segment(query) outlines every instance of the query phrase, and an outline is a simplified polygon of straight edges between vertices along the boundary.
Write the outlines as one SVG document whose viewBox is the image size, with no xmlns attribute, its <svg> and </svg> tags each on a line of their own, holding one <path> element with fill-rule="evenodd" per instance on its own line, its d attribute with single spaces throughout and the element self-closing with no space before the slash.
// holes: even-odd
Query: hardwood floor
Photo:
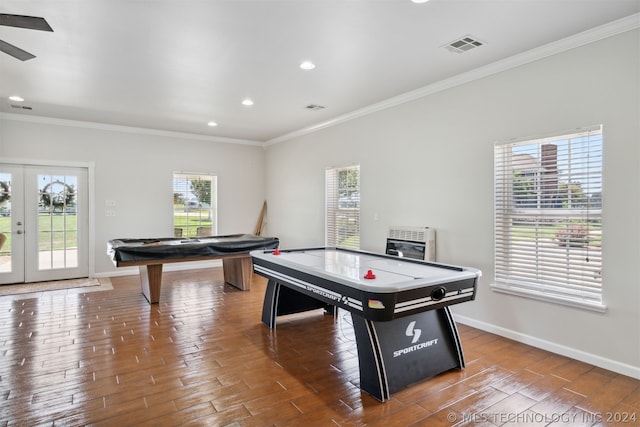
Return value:
<svg viewBox="0 0 640 427">
<path fill-rule="evenodd" d="M 335 318 L 318 312 L 279 319 L 277 331 L 270 330 L 259 321 L 266 281 L 255 275 L 249 292 L 241 292 L 223 284 L 222 269 L 164 273 L 160 304 L 149 305 L 141 294 L 138 276 L 112 277 L 113 290 L 100 292 L 51 291 L 34 300 L 0 296 L 0 425 L 52 425 L 139 426 L 202 425 L 238 427 L 253 426 L 375 426 L 614 425 L 629 426 L 640 425 L 640 381 L 459 324 L 467 366 L 465 370 L 448 372 L 395 393 L 387 403 L 381 403 L 360 391 L 356 348 L 349 314 L 341 310 Z"/>
</svg>

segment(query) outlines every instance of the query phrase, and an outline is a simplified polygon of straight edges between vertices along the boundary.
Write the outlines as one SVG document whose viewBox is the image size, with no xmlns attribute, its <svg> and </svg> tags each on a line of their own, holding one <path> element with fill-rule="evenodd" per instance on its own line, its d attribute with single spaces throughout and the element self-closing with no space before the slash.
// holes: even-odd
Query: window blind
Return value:
<svg viewBox="0 0 640 427">
<path fill-rule="evenodd" d="M 173 174 L 173 202 L 174 236 L 179 237 L 191 238 L 201 236 L 217 235 L 217 177 L 212 175 L 177 173 Z"/>
<path fill-rule="evenodd" d="M 360 169 L 359 165 L 340 168 L 331 168 L 326 170 L 325 174 L 326 196 L 326 246 L 359 249 L 360 245 Z"/>
<path fill-rule="evenodd" d="M 602 294 L 602 172 L 603 146 L 602 127 L 598 126 L 577 132 L 538 139 L 498 144 L 494 148 L 495 190 L 495 282 L 493 286 L 495 290 L 603 311 Z"/>
</svg>

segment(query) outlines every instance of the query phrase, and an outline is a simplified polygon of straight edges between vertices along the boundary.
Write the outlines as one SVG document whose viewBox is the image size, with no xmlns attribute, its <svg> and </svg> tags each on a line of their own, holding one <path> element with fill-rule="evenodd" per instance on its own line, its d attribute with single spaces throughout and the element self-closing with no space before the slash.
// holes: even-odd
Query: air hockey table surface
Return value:
<svg viewBox="0 0 640 427">
<path fill-rule="evenodd" d="M 312 248 L 308 249 L 251 251 L 255 272 L 298 292 L 362 316 L 370 320 L 387 321 L 422 311 L 431 310 L 475 299 L 477 281 L 482 273 L 477 269 L 415 260 L 388 255 L 338 248 Z M 268 325 L 275 322 L 276 313 L 270 313 L 271 320 L 263 319 Z"/>
<path fill-rule="evenodd" d="M 365 291 L 378 292 L 392 292 L 405 291 L 431 285 L 448 283 L 454 280 L 472 279 L 478 277 L 480 270 L 464 267 L 459 267 L 442 264 L 428 263 L 402 258 L 358 251 L 350 251 L 333 248 L 319 248 L 300 250 L 282 250 L 279 255 L 273 255 L 273 251 L 255 251 L 251 253 L 251 257 L 274 261 L 274 256 L 278 256 L 277 262 L 282 265 L 313 273 L 338 282 L 346 286 Z M 366 278 L 370 270 L 375 277 Z"/>
</svg>

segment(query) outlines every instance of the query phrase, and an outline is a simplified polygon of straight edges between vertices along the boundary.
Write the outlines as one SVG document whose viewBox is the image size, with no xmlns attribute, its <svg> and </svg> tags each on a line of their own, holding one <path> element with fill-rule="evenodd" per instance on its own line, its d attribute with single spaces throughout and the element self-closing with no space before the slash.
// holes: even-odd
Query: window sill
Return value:
<svg viewBox="0 0 640 427">
<path fill-rule="evenodd" d="M 573 298 L 566 296 L 559 296 L 546 294 L 538 291 L 500 284 L 491 284 L 490 286 L 492 290 L 496 292 L 519 296 L 542 301 L 563 305 L 581 309 L 603 313 L 606 312 L 606 306 L 601 303 L 593 301 L 588 301 L 577 298 Z"/>
</svg>

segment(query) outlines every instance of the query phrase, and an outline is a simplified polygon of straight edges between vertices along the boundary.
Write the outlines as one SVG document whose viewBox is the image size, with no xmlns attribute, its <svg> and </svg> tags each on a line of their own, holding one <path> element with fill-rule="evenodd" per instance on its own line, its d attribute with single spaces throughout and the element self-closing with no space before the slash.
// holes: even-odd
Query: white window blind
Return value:
<svg viewBox="0 0 640 427">
<path fill-rule="evenodd" d="M 350 166 L 348 167 L 327 169 L 325 174 L 326 192 L 326 246 L 359 249 L 360 245 L 360 166 Z"/>
<path fill-rule="evenodd" d="M 602 127 L 598 126 L 577 132 L 552 137 L 494 145 L 495 187 L 495 279 L 494 290 L 598 310 L 604 310 L 602 299 L 602 164 L 603 146 Z"/>
<path fill-rule="evenodd" d="M 179 173 L 173 173 L 173 199 L 174 237 L 192 238 L 200 236 L 209 236 L 217 234 L 217 177 L 211 175 Z"/>
</svg>

